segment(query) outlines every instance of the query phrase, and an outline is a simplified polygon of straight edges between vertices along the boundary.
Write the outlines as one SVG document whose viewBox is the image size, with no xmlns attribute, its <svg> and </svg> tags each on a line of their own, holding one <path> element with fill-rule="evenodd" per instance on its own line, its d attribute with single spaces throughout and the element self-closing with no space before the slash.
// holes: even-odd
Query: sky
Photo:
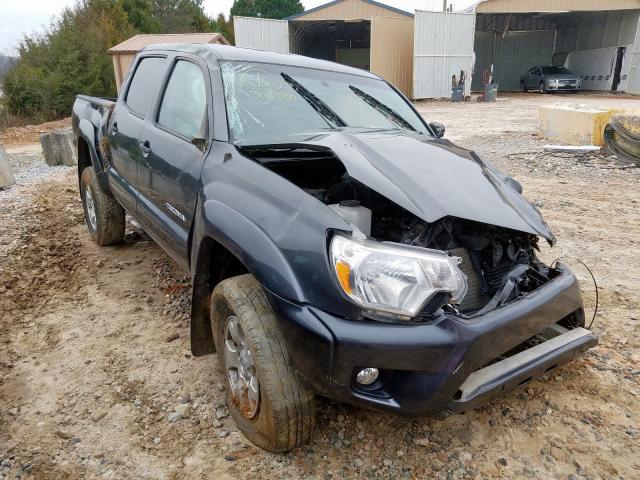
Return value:
<svg viewBox="0 0 640 480">
<path fill-rule="evenodd" d="M 75 4 L 75 0 L 0 0 L 0 53 L 15 54 L 15 47 L 24 34 L 29 34 L 42 31 L 63 8 Z M 407 11 L 412 12 L 417 9 L 424 10 L 442 9 L 442 0 L 379 0 L 385 3 Z M 206 13 L 211 16 L 217 16 L 221 11 L 227 15 L 234 0 L 205 0 L 204 5 Z M 476 0 L 453 0 L 454 9 L 463 9 L 473 4 Z M 329 0 L 301 0 L 307 10 L 325 3 Z"/>
</svg>

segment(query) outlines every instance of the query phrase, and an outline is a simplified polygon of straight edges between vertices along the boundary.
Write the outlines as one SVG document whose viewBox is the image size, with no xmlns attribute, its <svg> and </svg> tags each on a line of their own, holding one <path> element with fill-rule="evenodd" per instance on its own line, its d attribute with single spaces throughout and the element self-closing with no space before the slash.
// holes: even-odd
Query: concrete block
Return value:
<svg viewBox="0 0 640 480">
<path fill-rule="evenodd" d="M 6 152 L 2 146 L 0 146 L 0 189 L 10 186 L 15 184 L 15 180 L 9 161 L 8 156 Z"/>
<path fill-rule="evenodd" d="M 603 133 L 613 114 L 624 112 L 619 109 L 608 109 L 584 105 L 559 104 L 539 107 L 539 131 L 547 139 L 569 145 L 604 145 Z"/>
<path fill-rule="evenodd" d="M 64 165 L 70 166 L 77 165 L 77 161 L 76 152 L 73 146 L 73 133 L 71 128 L 65 128 L 52 131 L 44 134 L 40 136 L 40 141 L 46 163 L 51 166 Z"/>
</svg>

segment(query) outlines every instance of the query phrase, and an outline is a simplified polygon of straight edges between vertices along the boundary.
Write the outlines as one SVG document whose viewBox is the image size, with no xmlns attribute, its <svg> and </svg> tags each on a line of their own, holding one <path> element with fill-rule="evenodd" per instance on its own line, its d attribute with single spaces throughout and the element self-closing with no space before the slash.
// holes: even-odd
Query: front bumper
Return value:
<svg viewBox="0 0 640 480">
<path fill-rule="evenodd" d="M 564 318 L 582 310 L 582 301 L 577 280 L 569 270 L 559 264 L 560 275 L 527 296 L 478 317 L 467 319 L 454 315 L 445 315 L 431 324 L 403 324 L 345 320 L 309 306 L 294 304 L 268 293 L 269 298 L 279 320 L 281 330 L 286 339 L 290 356 L 300 377 L 321 395 L 364 407 L 396 412 L 408 416 L 420 416 L 448 410 L 457 412 L 477 407 L 495 395 L 542 375 L 552 368 L 567 362 L 577 353 L 596 344 L 598 339 L 585 329 L 581 338 L 566 342 L 555 342 L 555 348 L 537 351 L 510 369 L 504 369 L 495 375 L 484 375 L 484 381 L 478 382 L 478 369 Z M 380 379 L 371 387 L 361 387 L 355 381 L 355 373 L 366 366 L 380 369 Z M 468 383 L 475 373 L 477 380 L 472 384 Z"/>
<path fill-rule="evenodd" d="M 578 84 L 548 84 L 547 89 L 551 91 L 572 91 L 581 90 L 582 86 Z"/>
</svg>

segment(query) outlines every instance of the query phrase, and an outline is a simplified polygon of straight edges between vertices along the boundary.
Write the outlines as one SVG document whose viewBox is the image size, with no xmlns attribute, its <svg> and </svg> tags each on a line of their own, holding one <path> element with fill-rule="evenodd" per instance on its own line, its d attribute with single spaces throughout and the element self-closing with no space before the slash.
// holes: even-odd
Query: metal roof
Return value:
<svg viewBox="0 0 640 480">
<path fill-rule="evenodd" d="M 212 32 L 210 33 L 197 33 L 175 34 L 138 34 L 113 47 L 108 50 L 108 54 L 125 53 L 136 53 L 149 45 L 165 43 L 199 43 L 197 44 L 205 43 L 209 44 L 218 43 L 229 45 L 228 41 L 222 34 Z"/>
<path fill-rule="evenodd" d="M 340 3 L 345 0 L 334 0 L 329 2 L 310 9 L 302 12 L 285 18 L 284 20 L 293 20 L 306 15 L 310 13 L 315 12 L 336 4 Z M 392 6 L 373 0 L 360 0 L 369 4 L 386 9 L 395 13 L 401 14 L 409 17 L 413 17 L 414 15 L 408 12 Z"/>
<path fill-rule="evenodd" d="M 543 13 L 587 11 L 623 10 L 632 9 L 640 9 L 640 0 L 481 0 L 462 11 L 466 13 Z"/>
</svg>

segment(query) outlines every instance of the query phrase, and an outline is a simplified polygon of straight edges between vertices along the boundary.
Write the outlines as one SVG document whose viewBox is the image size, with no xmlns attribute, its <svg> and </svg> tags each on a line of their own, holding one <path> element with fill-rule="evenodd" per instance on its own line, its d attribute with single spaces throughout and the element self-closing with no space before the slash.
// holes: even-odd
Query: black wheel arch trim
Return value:
<svg viewBox="0 0 640 480">
<path fill-rule="evenodd" d="M 225 278 L 212 279 L 209 271 L 210 263 L 204 259 L 207 242 L 213 241 L 229 252 L 243 265 L 247 272 L 253 274 L 257 282 L 267 290 L 281 297 L 297 303 L 306 303 L 305 296 L 298 280 L 288 261 L 276 244 L 259 226 L 232 208 L 217 200 L 206 200 L 197 204 L 192 237 L 192 245 L 190 257 L 192 279 L 191 352 L 196 356 L 206 355 L 215 351 L 210 322 L 210 300 L 214 285 Z"/>
</svg>

